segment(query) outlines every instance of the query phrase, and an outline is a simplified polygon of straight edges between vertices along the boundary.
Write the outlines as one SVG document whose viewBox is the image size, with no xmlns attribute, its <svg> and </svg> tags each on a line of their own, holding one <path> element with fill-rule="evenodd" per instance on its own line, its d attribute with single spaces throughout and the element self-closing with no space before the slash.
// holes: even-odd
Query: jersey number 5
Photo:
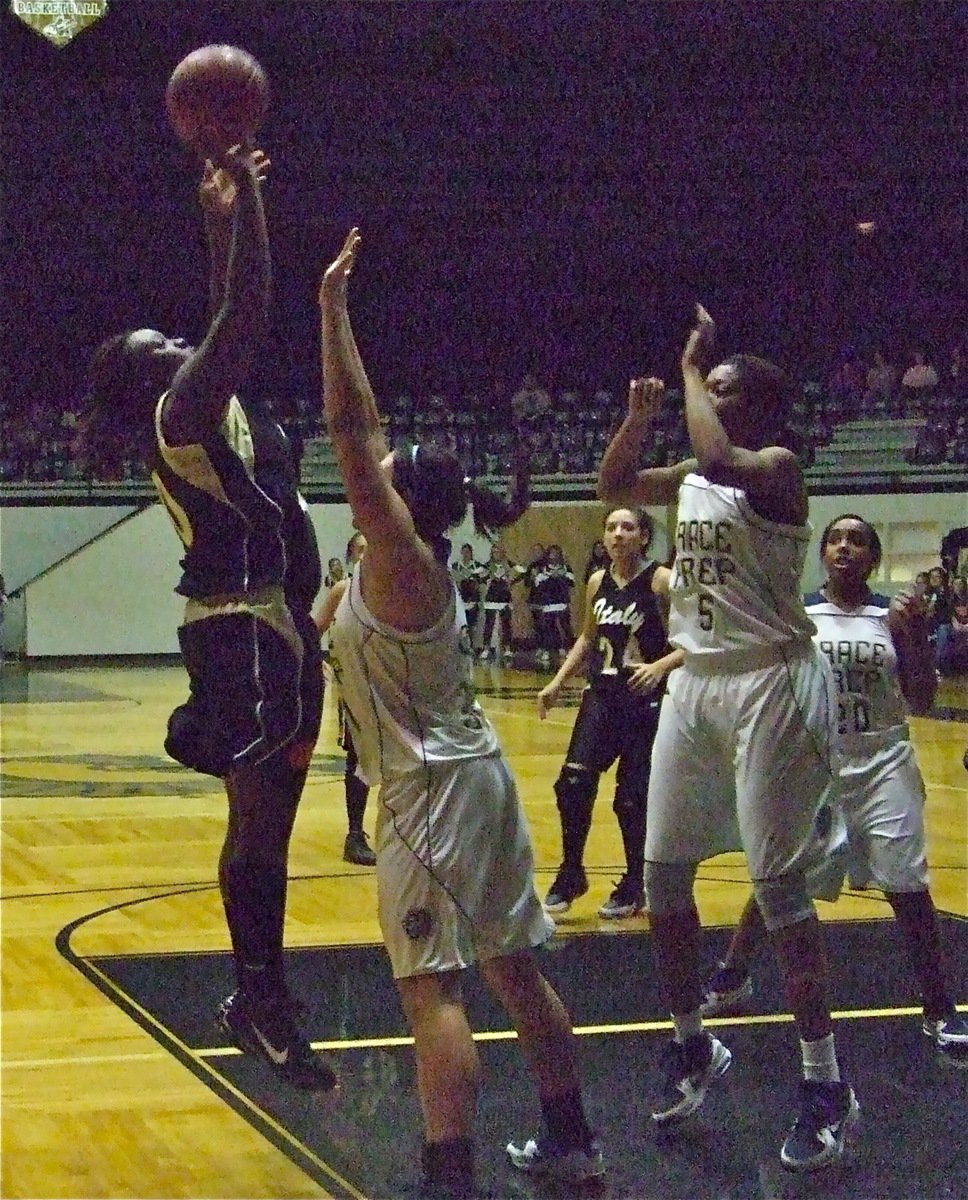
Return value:
<svg viewBox="0 0 968 1200">
<path fill-rule="evenodd" d="M 712 631 L 714 624 L 714 606 L 709 596 L 701 593 L 698 597 L 699 626 L 703 631 Z"/>
</svg>

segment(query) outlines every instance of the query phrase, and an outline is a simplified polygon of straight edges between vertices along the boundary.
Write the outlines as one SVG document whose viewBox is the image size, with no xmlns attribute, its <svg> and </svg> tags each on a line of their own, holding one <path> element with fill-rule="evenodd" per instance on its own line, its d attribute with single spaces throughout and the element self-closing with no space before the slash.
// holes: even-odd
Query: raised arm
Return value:
<svg viewBox="0 0 968 1200">
<path fill-rule="evenodd" d="M 205 164 L 203 175 L 198 187 L 198 200 L 203 213 L 206 242 L 209 254 L 209 302 L 208 319 L 211 324 L 225 301 L 228 270 L 231 252 L 234 214 L 237 189 L 231 175 L 222 167 L 217 167 L 210 158 Z M 259 185 L 265 182 L 270 163 L 263 151 L 255 150 L 252 155 Z"/>
<path fill-rule="evenodd" d="M 231 239 L 222 300 L 202 343 L 174 376 L 163 413 L 163 426 L 166 439 L 174 445 L 192 444 L 202 439 L 221 422 L 227 403 L 244 382 L 266 330 L 271 280 L 269 244 L 261 193 L 260 172 L 268 163 L 260 152 L 236 145 L 226 153 L 221 166 L 235 188 Z M 217 242 L 213 245 L 212 294 L 217 295 L 216 279 L 224 246 L 217 241 L 223 234 L 213 232 Z"/>
<path fill-rule="evenodd" d="M 897 655 L 899 683 L 906 702 L 914 715 L 924 715 L 930 711 L 938 686 L 934 652 L 928 639 L 928 622 L 924 597 L 914 588 L 902 590 L 893 598 L 888 613 L 888 624 Z"/>
<path fill-rule="evenodd" d="M 673 466 L 642 469 L 638 468 L 643 440 L 653 424 L 664 394 L 664 383 L 656 378 L 637 378 L 630 382 L 626 417 L 606 449 L 599 467 L 597 490 L 599 498 L 609 504 L 628 503 L 635 504 L 670 503 L 677 497 L 679 484 L 695 463 L 685 462 Z"/>
<path fill-rule="evenodd" d="M 703 306 L 697 304 L 697 322 L 687 341 L 682 358 L 686 424 L 699 471 L 712 483 L 737 487 L 744 491 L 754 509 L 762 515 L 779 522 L 798 524 L 806 519 L 807 503 L 805 485 L 796 456 L 782 446 L 770 445 L 753 450 L 731 439 L 719 411 L 736 410 L 741 400 L 743 407 L 732 420 L 739 420 L 754 439 L 758 414 L 749 395 L 740 396 L 738 375 L 724 376 L 722 393 L 714 399 L 707 387 L 704 371 L 715 342 L 715 325 Z"/>
<path fill-rule="evenodd" d="M 369 553 L 397 532 L 405 532 L 411 539 L 414 535 L 413 523 L 406 507 L 393 488 L 388 475 L 381 465 L 388 451 L 374 395 L 358 350 L 349 316 L 347 300 L 348 284 L 361 242 L 359 230 L 351 229 L 338 256 L 325 272 L 320 289 L 324 416 L 357 526 L 366 536 Z"/>
</svg>

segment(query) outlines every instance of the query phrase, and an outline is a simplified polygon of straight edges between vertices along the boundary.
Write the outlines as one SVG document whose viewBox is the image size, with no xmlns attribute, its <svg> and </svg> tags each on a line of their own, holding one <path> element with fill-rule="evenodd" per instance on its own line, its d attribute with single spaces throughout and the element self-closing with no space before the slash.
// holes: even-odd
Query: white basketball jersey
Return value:
<svg viewBox="0 0 968 1200">
<path fill-rule="evenodd" d="M 416 633 L 400 632 L 372 617 L 363 601 L 360 582 L 365 566 L 354 575 L 337 608 L 331 631 L 332 663 L 348 714 L 353 740 L 364 776 L 373 784 L 426 768 L 431 764 L 489 755 L 498 749 L 496 733 L 476 701 L 472 679 L 473 653 L 462 604 L 454 587 L 451 601 L 441 619 L 430 629 Z"/>
<path fill-rule="evenodd" d="M 898 678 L 897 656 L 887 621 L 889 599 L 870 593 L 864 603 L 854 610 L 845 611 L 818 592 L 805 597 L 806 610 L 816 625 L 815 641 L 830 663 L 837 683 L 840 725 L 844 751 L 853 758 L 870 755 L 874 747 L 885 742 L 907 739 L 906 709 Z"/>
<path fill-rule="evenodd" d="M 812 526 L 777 524 L 754 512 L 741 489 L 712 484 L 699 474 L 688 474 L 680 486 L 675 539 L 676 554 L 670 585 L 669 641 L 690 656 L 735 656 L 740 652 L 809 639 L 815 630 L 804 609 L 800 591 L 800 580 Z"/>
</svg>

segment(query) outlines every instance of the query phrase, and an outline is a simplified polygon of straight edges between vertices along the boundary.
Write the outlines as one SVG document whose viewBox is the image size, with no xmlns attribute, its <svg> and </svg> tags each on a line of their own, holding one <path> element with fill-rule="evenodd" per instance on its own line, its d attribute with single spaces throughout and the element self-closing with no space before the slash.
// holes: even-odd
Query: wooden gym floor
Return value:
<svg viewBox="0 0 968 1200">
<path fill-rule="evenodd" d="M 292 845 L 287 935 L 294 988 L 309 1005 L 309 1035 L 337 1061 L 344 1083 L 335 1097 L 309 1098 L 292 1092 L 216 1038 L 210 1011 L 232 980 L 214 870 L 225 821 L 220 785 L 182 770 L 163 756 L 161 737 L 169 710 L 184 697 L 184 675 L 178 664 L 26 666 L 13 662 L 2 667 L 2 1179 L 3 1197 L 397 1197 L 415 1185 L 419 1125 L 407 1042 L 376 925 L 373 872 L 341 862 L 345 817 L 332 697 Z M 917 1007 L 886 906 L 875 894 L 847 892 L 836 905 L 820 905 L 834 962 L 838 1032 L 866 1117 L 845 1168 L 813 1182 L 784 1175 L 775 1154 L 789 1115 L 797 1068 L 791 1026 L 778 1007 L 775 972 L 763 961 L 752 1015 L 723 1023 L 736 1065 L 693 1125 L 675 1140 L 657 1141 L 646 1115 L 653 1073 L 668 1028 L 654 992 L 646 921 L 601 922 L 595 912 L 621 873 L 621 849 L 605 777 L 586 857 L 593 887 L 563 919 L 547 965 L 580 1030 L 590 1109 L 606 1143 L 611 1171 L 598 1195 L 638 1200 L 835 1195 L 852 1200 L 932 1200 L 968 1194 L 963 1132 L 968 1073 L 941 1066 L 918 1031 Z M 910 723 L 928 788 L 929 861 L 959 1004 L 968 1000 L 968 783 L 962 760 L 968 741 L 968 680 L 944 682 L 933 715 Z M 562 761 L 578 697 L 540 723 L 533 710 L 540 678 L 527 670 L 478 667 L 478 683 L 517 776 L 532 826 L 542 894 L 558 866 L 559 834 L 552 786 Z M 471 979 L 468 990 L 486 1074 L 481 1104 L 480 1153 L 483 1183 L 498 1197 L 548 1194 L 503 1169 L 502 1142 L 534 1131 L 535 1103 L 505 1022 Z M 747 879 L 739 856 L 727 855 L 704 865 L 698 895 L 713 959 L 747 896 Z"/>
</svg>

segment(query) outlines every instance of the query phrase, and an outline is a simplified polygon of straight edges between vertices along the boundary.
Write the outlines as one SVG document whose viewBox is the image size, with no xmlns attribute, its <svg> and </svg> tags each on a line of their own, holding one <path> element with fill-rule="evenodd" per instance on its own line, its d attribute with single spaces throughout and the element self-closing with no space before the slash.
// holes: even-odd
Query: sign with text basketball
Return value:
<svg viewBox="0 0 968 1200">
<path fill-rule="evenodd" d="M 108 0 L 11 0 L 11 11 L 34 31 L 46 38 L 58 47 L 62 47 L 102 17 L 108 9 Z"/>
</svg>

